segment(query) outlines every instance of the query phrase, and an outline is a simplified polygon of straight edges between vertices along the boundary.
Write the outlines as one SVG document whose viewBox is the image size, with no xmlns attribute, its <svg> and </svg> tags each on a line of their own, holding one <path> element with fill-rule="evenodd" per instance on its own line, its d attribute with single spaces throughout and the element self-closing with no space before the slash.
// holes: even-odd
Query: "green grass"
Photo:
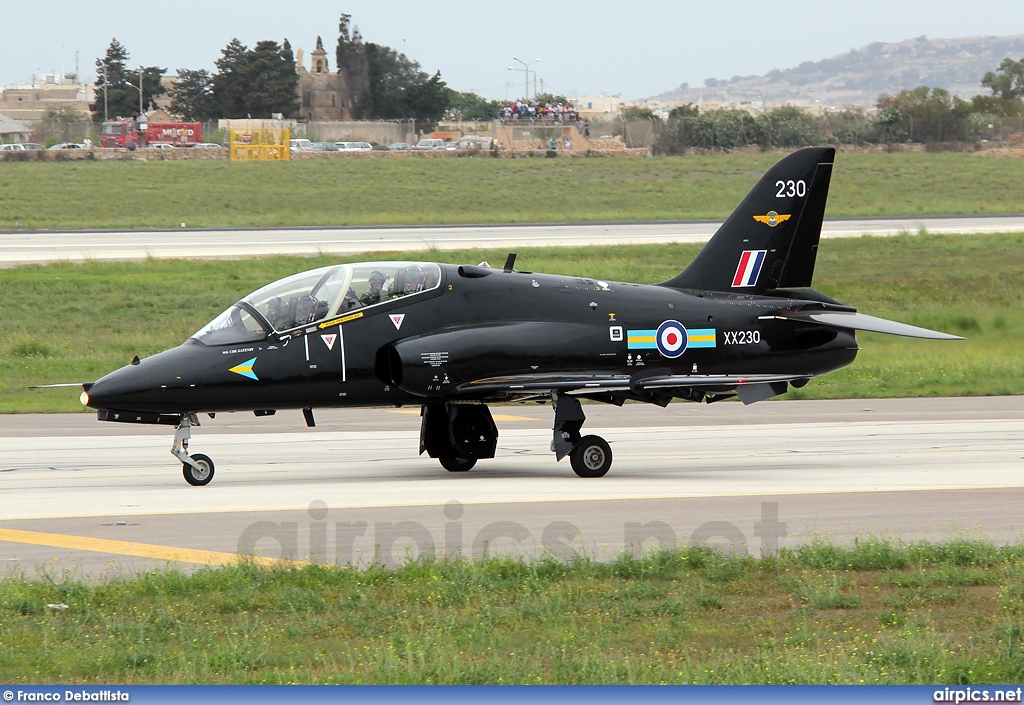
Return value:
<svg viewBox="0 0 1024 705">
<path fill-rule="evenodd" d="M 0 162 L 0 229 L 25 228 L 46 229 L 179 227 L 183 221 L 190 227 L 317 226 L 398 224 L 691 219 L 725 218 L 781 153 L 642 158 L 540 159 L 447 158 L 443 159 L 338 159 L 269 163 L 234 163 L 219 161 L 129 162 Z M 828 217 L 942 214 L 1024 213 L 1024 160 L 981 153 L 905 154 L 838 154 L 828 206 Z"/>
<path fill-rule="evenodd" d="M 951 684 L 1020 682 L 1024 677 L 1024 549 L 969 540 L 901 545 L 873 538 L 848 547 L 814 543 L 767 558 L 732 557 L 693 547 L 636 557 L 624 555 L 613 562 L 494 559 L 478 564 L 455 560 L 416 561 L 394 570 L 310 566 L 296 570 L 261 570 L 246 564 L 185 574 L 169 569 L 120 580 L 85 582 L 55 573 L 44 579 L 9 578 L 0 582 L 0 681 L 7 683 L 650 683 Z M 61 612 L 45 605 L 62 603 L 69 607 Z"/>
<path fill-rule="evenodd" d="M 1024 393 L 1024 290 L 1019 277 L 1024 268 L 1024 234 L 959 236 L 915 235 L 888 238 L 839 239 L 822 242 L 814 281 L 817 289 L 869 314 L 967 336 L 964 342 L 938 342 L 862 333 L 861 351 L 853 366 L 815 380 L 805 388 L 789 392 L 790 398 L 999 395 Z M 82 411 L 73 390 L 28 390 L 31 384 L 92 381 L 129 362 L 134 355 L 147 356 L 179 344 L 237 299 L 279 277 L 348 258 L 275 258 L 207 261 L 152 260 L 130 263 L 60 264 L 3 269 L 0 276 L 0 413 Z M 518 261 L 520 268 L 618 281 L 657 282 L 675 275 L 696 253 L 701 245 L 521 249 Z M 457 252 L 402 253 L 374 256 L 459 262 L 504 261 L 505 252 L 477 250 Z"/>
</svg>

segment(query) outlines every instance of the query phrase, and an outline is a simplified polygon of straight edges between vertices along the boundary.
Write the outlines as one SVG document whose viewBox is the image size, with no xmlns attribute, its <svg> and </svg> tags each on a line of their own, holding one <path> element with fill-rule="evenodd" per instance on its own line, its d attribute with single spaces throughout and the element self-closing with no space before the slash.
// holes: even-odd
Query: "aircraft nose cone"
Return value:
<svg viewBox="0 0 1024 705">
<path fill-rule="evenodd" d="M 192 348 L 186 344 L 131 363 L 103 377 L 86 390 L 82 398 L 82 402 L 93 409 L 138 412 L 177 413 L 194 409 L 203 405 L 202 400 L 198 397 L 209 378 L 203 363 Z"/>
<path fill-rule="evenodd" d="M 133 366 L 127 366 L 111 373 L 85 388 L 82 397 L 83 403 L 92 408 L 98 409 L 125 408 L 140 395 L 149 390 L 151 386 L 148 372 Z"/>
</svg>

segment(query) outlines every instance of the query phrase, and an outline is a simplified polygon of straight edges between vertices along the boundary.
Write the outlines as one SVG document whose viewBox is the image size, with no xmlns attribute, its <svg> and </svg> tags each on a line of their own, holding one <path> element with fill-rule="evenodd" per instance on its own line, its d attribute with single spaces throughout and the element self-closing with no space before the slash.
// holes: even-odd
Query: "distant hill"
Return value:
<svg viewBox="0 0 1024 705">
<path fill-rule="evenodd" d="M 692 87 L 687 84 L 648 99 L 652 101 L 714 102 L 732 104 L 765 102 L 768 107 L 784 103 L 809 104 L 818 101 L 824 106 L 873 105 L 881 93 L 895 94 L 902 88 L 911 88 L 921 85 L 944 88 L 964 98 L 987 92 L 979 83 L 986 72 L 996 70 L 1002 59 L 1008 56 L 1018 59 L 1024 56 L 1024 35 L 998 37 L 975 37 L 951 39 L 930 39 L 924 36 L 897 43 L 876 43 L 816 62 L 807 61 L 794 68 L 772 71 L 762 76 L 735 76 L 730 79 L 707 79 L 704 86 Z"/>
</svg>

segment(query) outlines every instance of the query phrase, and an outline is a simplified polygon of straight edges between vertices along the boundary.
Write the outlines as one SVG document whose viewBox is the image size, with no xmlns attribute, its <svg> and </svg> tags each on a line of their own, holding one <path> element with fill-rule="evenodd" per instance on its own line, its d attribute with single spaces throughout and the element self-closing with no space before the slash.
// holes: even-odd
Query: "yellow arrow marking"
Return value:
<svg viewBox="0 0 1024 705">
<path fill-rule="evenodd" d="M 324 322 L 318 325 L 321 330 L 322 329 L 354 320 L 363 317 L 363 312 L 359 312 Z"/>
</svg>

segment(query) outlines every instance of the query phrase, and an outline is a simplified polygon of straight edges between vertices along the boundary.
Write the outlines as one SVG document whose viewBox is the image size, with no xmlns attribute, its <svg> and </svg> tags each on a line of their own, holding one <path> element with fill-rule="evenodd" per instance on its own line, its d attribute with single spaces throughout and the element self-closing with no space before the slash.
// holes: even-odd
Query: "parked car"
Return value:
<svg viewBox="0 0 1024 705">
<path fill-rule="evenodd" d="M 34 143 L 14 143 L 10 144 L 6 144 L 0 145 L 0 151 L 20 151 L 43 150 L 44 146 Z"/>
<path fill-rule="evenodd" d="M 302 138 L 290 139 L 290 151 L 312 151 L 312 142 L 308 139 Z"/>
<path fill-rule="evenodd" d="M 492 141 L 490 136 L 471 135 L 462 137 L 457 141 L 458 149 L 471 149 L 486 150 L 490 148 Z"/>
<path fill-rule="evenodd" d="M 147 149 L 162 149 L 160 150 L 174 149 L 174 145 L 167 143 L 152 143 L 147 145 Z"/>
<path fill-rule="evenodd" d="M 310 151 L 330 152 L 339 151 L 338 146 L 332 142 L 312 142 L 310 146 Z"/>
<path fill-rule="evenodd" d="M 49 151 L 69 149 L 83 149 L 85 145 L 77 143 L 57 143 L 48 148 Z"/>
<path fill-rule="evenodd" d="M 225 147 L 219 144 L 213 143 L 196 143 L 193 148 L 200 149 L 219 149 Z"/>
<path fill-rule="evenodd" d="M 397 142 L 389 144 L 388 149 L 394 151 L 398 151 L 409 150 L 413 148 L 407 143 L 403 142 Z"/>
<path fill-rule="evenodd" d="M 416 149 L 431 150 L 441 150 L 446 149 L 446 140 L 439 138 L 421 138 L 415 146 Z"/>
<path fill-rule="evenodd" d="M 338 149 L 342 151 L 371 151 L 373 148 L 371 144 L 367 142 L 336 142 Z"/>
</svg>

